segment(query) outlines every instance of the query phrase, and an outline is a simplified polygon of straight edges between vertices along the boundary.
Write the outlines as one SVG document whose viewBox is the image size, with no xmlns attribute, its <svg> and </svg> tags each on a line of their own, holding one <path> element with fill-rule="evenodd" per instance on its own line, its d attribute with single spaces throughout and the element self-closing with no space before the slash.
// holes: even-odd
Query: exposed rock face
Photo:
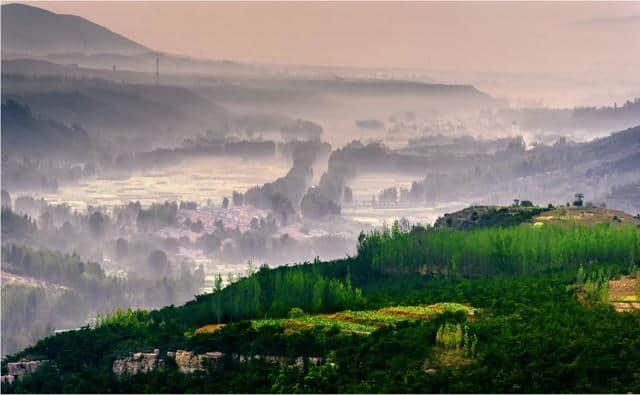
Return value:
<svg viewBox="0 0 640 395">
<path fill-rule="evenodd" d="M 143 353 L 141 352 L 135 353 L 128 357 L 114 361 L 112 368 L 113 374 L 120 375 L 126 374 L 133 375 L 141 373 L 147 373 L 159 368 L 164 367 L 165 363 L 164 359 L 160 358 L 160 353 L 158 349 L 155 349 L 153 353 Z"/>
<path fill-rule="evenodd" d="M 177 366 L 181 373 L 189 374 L 200 371 L 204 371 L 210 367 L 216 369 L 225 354 L 217 351 L 200 354 L 185 350 L 179 350 L 175 351 L 168 351 L 166 354 L 167 358 L 174 358 Z M 126 358 L 115 360 L 112 369 L 113 373 L 117 375 L 146 373 L 165 366 L 165 360 L 160 357 L 160 353 L 157 348 L 153 353 L 135 353 Z M 292 364 L 300 370 L 304 370 L 305 365 L 317 365 L 323 362 L 323 359 L 318 357 L 311 357 L 305 358 L 301 356 L 294 358 L 282 356 L 266 355 L 243 355 L 234 353 L 231 357 L 233 361 L 242 363 L 252 360 L 261 360 L 266 363 L 283 366 Z"/>
<path fill-rule="evenodd" d="M 7 364 L 7 370 L 9 375 L 17 376 L 21 376 L 33 373 L 42 366 L 45 361 L 37 360 L 24 360 L 24 359 L 17 362 Z"/>
<path fill-rule="evenodd" d="M 262 355 L 258 355 L 248 356 L 236 353 L 232 354 L 232 360 L 242 363 L 252 360 L 262 360 L 267 363 L 274 364 L 282 366 L 292 364 L 300 370 L 304 370 L 305 366 L 305 357 L 299 356 L 295 358 L 288 357 L 284 356 Z M 306 364 L 316 366 L 322 363 L 323 359 L 320 357 L 306 357 Z"/>
<path fill-rule="evenodd" d="M 294 364 L 297 369 L 298 367 L 298 370 L 303 371 L 304 369 L 304 358 L 300 356 L 300 357 L 295 358 Z"/>
<path fill-rule="evenodd" d="M 177 350 L 175 354 L 175 361 L 181 373 L 191 373 L 201 368 L 199 358 L 189 351 Z"/>
<path fill-rule="evenodd" d="M 303 369 L 305 365 L 305 358 L 301 356 L 294 358 L 282 356 L 277 356 L 267 355 L 263 356 L 257 355 L 252 358 L 257 359 L 262 359 L 267 363 L 281 365 L 281 366 L 286 365 L 292 364 L 299 368 L 299 369 Z M 322 362 L 322 358 L 318 357 L 307 357 L 306 359 L 308 364 L 316 366 Z"/>
<path fill-rule="evenodd" d="M 178 350 L 175 353 L 175 360 L 179 370 L 183 373 L 193 373 L 197 371 L 205 370 L 208 365 L 212 363 L 214 368 L 218 366 L 219 360 L 223 358 L 226 354 L 219 352 L 208 352 L 204 354 L 194 354 L 192 351 Z M 268 355 L 246 355 L 233 353 L 231 357 L 233 361 L 242 363 L 252 360 L 261 360 L 266 363 L 283 366 L 291 364 L 295 365 L 298 369 L 303 370 L 305 366 L 305 358 L 301 356 L 294 358 L 282 356 Z M 322 358 L 318 357 L 308 357 L 306 360 L 309 365 L 316 365 L 322 363 Z M 169 356 L 169 352 L 166 354 Z"/>
<path fill-rule="evenodd" d="M 14 382 L 15 378 L 13 375 L 4 375 L 0 376 L 0 383 L 6 383 L 10 384 Z"/>
<path fill-rule="evenodd" d="M 204 370 L 209 364 L 213 363 L 215 367 L 220 359 L 224 357 L 224 354 L 220 352 L 208 352 L 204 354 L 194 354 L 192 351 L 178 350 L 175 353 L 175 361 L 181 373 L 191 373 Z"/>
<path fill-rule="evenodd" d="M 16 379 L 18 379 L 28 374 L 31 374 L 35 372 L 47 361 L 45 360 L 29 360 L 23 359 L 17 362 L 7 363 L 7 375 L 1 376 L 0 380 L 1 382 L 12 383 Z"/>
</svg>

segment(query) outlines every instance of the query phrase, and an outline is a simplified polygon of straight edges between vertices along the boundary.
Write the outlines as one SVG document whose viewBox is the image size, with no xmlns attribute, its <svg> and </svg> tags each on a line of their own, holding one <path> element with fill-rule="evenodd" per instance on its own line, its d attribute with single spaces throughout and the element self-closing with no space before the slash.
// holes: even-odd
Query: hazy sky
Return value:
<svg viewBox="0 0 640 395">
<path fill-rule="evenodd" d="M 54 12 L 80 15 L 149 47 L 162 51 L 206 58 L 288 64 L 348 65 L 354 66 L 517 71 L 597 70 L 612 67 L 640 67 L 640 2 L 612 3 L 507 3 L 325 2 L 321 3 L 265 2 L 30 2 Z"/>
</svg>

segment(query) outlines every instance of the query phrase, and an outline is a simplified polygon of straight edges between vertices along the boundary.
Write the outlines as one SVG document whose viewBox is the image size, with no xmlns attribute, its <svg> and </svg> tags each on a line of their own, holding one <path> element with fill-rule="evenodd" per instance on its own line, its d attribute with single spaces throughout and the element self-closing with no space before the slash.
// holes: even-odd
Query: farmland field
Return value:
<svg viewBox="0 0 640 395">
<path fill-rule="evenodd" d="M 294 331 L 302 329 L 310 329 L 316 327 L 336 327 L 343 331 L 364 334 L 368 334 L 381 327 L 391 325 L 403 321 L 411 320 L 428 319 L 436 315 L 446 312 L 463 312 L 471 317 L 475 312 L 475 308 L 456 303 L 439 303 L 427 306 L 402 306 L 388 307 L 375 310 L 368 310 L 354 311 L 348 310 L 331 314 L 323 314 L 315 315 L 301 314 L 294 317 L 277 319 L 266 319 L 252 320 L 252 326 L 257 329 L 264 326 L 281 326 L 290 331 Z"/>
</svg>

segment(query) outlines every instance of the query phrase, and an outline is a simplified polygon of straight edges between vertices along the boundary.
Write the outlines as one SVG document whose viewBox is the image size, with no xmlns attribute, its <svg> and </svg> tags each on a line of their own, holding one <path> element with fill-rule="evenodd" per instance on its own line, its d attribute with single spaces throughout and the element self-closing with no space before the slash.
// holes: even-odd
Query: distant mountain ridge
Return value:
<svg viewBox="0 0 640 395">
<path fill-rule="evenodd" d="M 78 16 L 72 15 L 56 14 L 40 8 L 27 5 L 26 4 L 3 4 L 1 8 L 2 32 L 2 52 L 9 52 L 39 54 L 46 54 L 70 52 L 97 53 L 105 52 L 125 54 L 148 53 L 150 49 L 88 20 Z"/>
<path fill-rule="evenodd" d="M 144 46 L 93 22 L 75 15 L 57 14 L 44 9 L 24 4 L 14 3 L 2 5 L 2 73 L 31 74 L 82 74 L 83 78 L 88 76 L 121 81 L 130 80 L 131 75 L 116 74 L 122 72 L 140 72 L 154 76 L 158 51 Z M 259 76 L 258 80 L 242 86 L 240 91 L 230 95 L 225 91 L 229 86 L 214 86 L 211 99 L 222 100 L 215 94 L 222 94 L 224 100 L 259 101 L 264 97 L 270 104 L 275 96 L 291 101 L 293 92 L 307 98 L 309 91 L 353 96 L 364 95 L 387 96 L 391 94 L 458 97 L 467 102 L 489 103 L 497 100 L 471 85 L 446 84 L 398 79 L 382 79 L 352 74 L 348 70 L 345 76 L 337 76 L 333 70 L 314 65 L 291 66 L 292 74 L 281 74 L 281 66 L 223 60 L 202 59 L 168 53 L 161 53 L 160 70 L 166 83 L 168 74 L 223 74 L 244 79 Z M 136 75 L 135 81 L 145 83 L 154 81 Z M 234 92 L 238 88 L 233 84 Z"/>
</svg>

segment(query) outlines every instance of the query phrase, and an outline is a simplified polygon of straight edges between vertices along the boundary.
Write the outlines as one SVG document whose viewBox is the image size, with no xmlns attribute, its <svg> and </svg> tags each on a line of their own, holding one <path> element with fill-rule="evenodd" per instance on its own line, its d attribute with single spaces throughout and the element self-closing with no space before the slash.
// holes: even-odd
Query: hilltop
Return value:
<svg viewBox="0 0 640 395">
<path fill-rule="evenodd" d="M 3 58 L 5 52 L 49 54 L 53 53 L 76 52 L 95 53 L 106 52 L 126 54 L 149 52 L 149 49 L 129 39 L 111 31 L 86 19 L 73 15 L 56 14 L 40 8 L 22 4 L 7 4 L 2 6 L 2 46 Z"/>
<path fill-rule="evenodd" d="M 446 213 L 444 216 L 437 219 L 434 225 L 435 228 L 450 228 L 454 229 L 467 230 L 486 227 L 507 226 L 511 226 L 520 224 L 524 222 L 531 222 L 534 217 L 550 209 L 547 208 L 532 206 L 528 207 L 522 206 L 472 206 L 453 213 Z"/>
<path fill-rule="evenodd" d="M 541 222 L 547 224 L 570 224 L 593 225 L 605 222 L 614 225 L 626 224 L 640 226 L 640 218 L 637 216 L 632 216 L 622 211 L 595 207 L 559 207 L 554 209 L 543 212 L 532 220 L 535 222 Z"/>
<path fill-rule="evenodd" d="M 604 222 L 616 225 L 623 224 L 640 225 L 640 219 L 622 211 L 599 207 L 563 206 L 556 207 L 522 206 L 473 206 L 451 213 L 447 213 L 435 221 L 434 228 L 468 230 L 481 228 L 513 226 L 525 223 L 531 224 L 536 223 L 564 225 L 574 224 L 585 225 L 593 225 Z"/>
</svg>

